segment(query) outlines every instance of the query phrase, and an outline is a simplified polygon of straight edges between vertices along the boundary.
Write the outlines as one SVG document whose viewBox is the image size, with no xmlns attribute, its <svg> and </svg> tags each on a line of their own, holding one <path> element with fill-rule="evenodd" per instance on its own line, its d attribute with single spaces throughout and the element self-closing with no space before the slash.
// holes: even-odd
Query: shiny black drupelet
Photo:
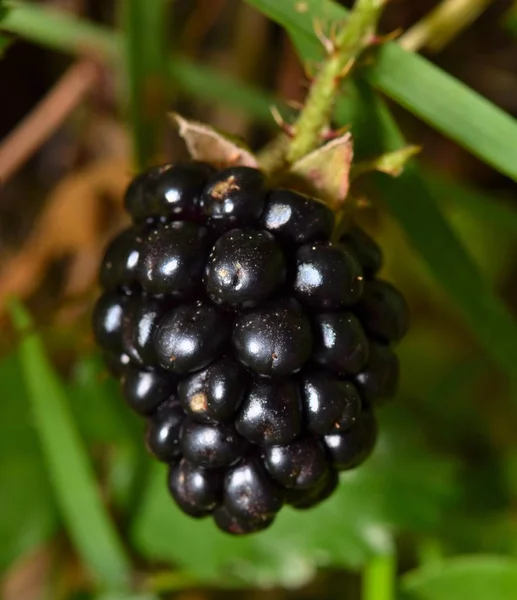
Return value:
<svg viewBox="0 0 517 600">
<path fill-rule="evenodd" d="M 206 163 L 193 162 L 155 167 L 137 176 L 126 191 L 125 206 L 134 223 L 115 238 L 108 247 L 99 274 L 103 291 L 93 311 L 93 331 L 111 373 L 120 380 L 126 403 L 147 421 L 146 447 L 159 460 L 168 464 L 168 488 L 180 510 L 197 519 L 212 515 L 217 526 L 230 534 L 249 534 L 270 526 L 284 503 L 301 510 L 311 508 L 328 498 L 338 485 L 338 472 L 359 466 L 373 450 L 377 436 L 376 407 L 395 394 L 399 364 L 391 344 L 400 340 L 408 329 L 409 310 L 403 296 L 389 283 L 376 278 L 382 264 L 381 248 L 363 231 L 354 225 L 337 242 L 331 241 L 335 227 L 333 211 L 317 199 L 286 189 L 269 190 L 263 173 L 248 167 L 234 167 L 218 172 Z"/>
</svg>

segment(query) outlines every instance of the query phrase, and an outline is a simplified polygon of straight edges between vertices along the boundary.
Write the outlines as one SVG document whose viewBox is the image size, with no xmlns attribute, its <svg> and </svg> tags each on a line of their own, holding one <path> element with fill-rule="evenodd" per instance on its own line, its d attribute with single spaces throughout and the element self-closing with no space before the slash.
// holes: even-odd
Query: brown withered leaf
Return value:
<svg viewBox="0 0 517 600">
<path fill-rule="evenodd" d="M 235 166 L 245 166 L 258 168 L 258 161 L 251 151 L 239 140 L 233 138 L 227 134 L 218 131 L 214 128 L 206 124 L 189 120 L 176 113 L 170 113 L 170 119 L 178 126 L 179 133 L 184 140 L 190 155 L 193 159 L 206 162 L 220 169 Z"/>
<path fill-rule="evenodd" d="M 38 289 L 50 265 L 56 260 L 66 257 L 72 258 L 67 274 L 65 296 L 81 295 L 91 288 L 95 280 L 99 261 L 106 241 L 115 228 L 119 228 L 122 217 L 120 205 L 123 194 L 131 176 L 129 163 L 124 160 L 108 161 L 102 160 L 72 173 L 61 181 L 50 194 L 43 212 L 34 226 L 32 232 L 21 250 L 5 260 L 0 270 L 0 316 L 10 295 L 24 300 Z M 114 216 L 110 219 L 105 217 L 111 207 Z"/>
<path fill-rule="evenodd" d="M 288 175 L 289 183 L 298 187 L 324 200 L 332 209 L 337 210 L 345 203 L 350 184 L 350 170 L 353 157 L 353 145 L 350 133 L 346 133 L 313 151 L 292 165 Z"/>
</svg>

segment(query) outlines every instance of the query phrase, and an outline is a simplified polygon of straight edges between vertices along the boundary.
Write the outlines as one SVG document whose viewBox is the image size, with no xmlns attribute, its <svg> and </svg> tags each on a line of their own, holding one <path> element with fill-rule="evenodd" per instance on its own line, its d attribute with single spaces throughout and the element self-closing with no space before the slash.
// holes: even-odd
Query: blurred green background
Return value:
<svg viewBox="0 0 517 600">
<path fill-rule="evenodd" d="M 351 3 L 322 0 L 53 0 L 0 2 L 0 139 L 0 316 L 2 320 L 0 372 L 0 563 L 3 596 L 7 599 L 80 599 L 339 598 L 373 600 L 514 600 L 517 596 L 517 208 L 516 204 L 517 154 L 517 7 L 508 1 L 400 0 L 388 3 L 380 25 L 385 34 L 398 28 L 409 32 L 365 55 L 343 89 L 336 107 L 336 124 L 351 128 L 358 162 L 412 143 L 423 149 L 397 179 L 381 174 L 363 176 L 353 184 L 348 203 L 356 218 L 384 246 L 384 276 L 401 288 L 412 307 L 412 330 L 398 349 L 403 374 L 398 397 L 380 414 L 382 435 L 373 457 L 360 470 L 343 474 L 339 492 L 319 508 L 306 512 L 284 510 L 271 530 L 243 540 L 221 535 L 212 523 L 183 517 L 167 498 L 163 466 L 154 464 L 144 450 L 142 425 L 125 408 L 94 347 L 88 323 L 96 293 L 96 268 L 107 239 L 124 223 L 120 199 L 128 179 L 145 163 L 183 158 L 186 150 L 165 116 L 171 109 L 242 137 L 256 151 L 278 131 L 269 109 L 274 104 L 288 121 L 307 92 L 307 71 L 315 71 L 323 56 L 313 24 L 344 23 Z"/>
</svg>

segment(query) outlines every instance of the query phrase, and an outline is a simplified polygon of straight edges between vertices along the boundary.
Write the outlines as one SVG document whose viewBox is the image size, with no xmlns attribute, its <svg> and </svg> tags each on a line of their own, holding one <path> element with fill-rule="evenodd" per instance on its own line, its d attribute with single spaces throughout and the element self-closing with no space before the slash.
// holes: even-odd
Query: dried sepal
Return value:
<svg viewBox="0 0 517 600">
<path fill-rule="evenodd" d="M 353 157 L 353 146 L 351 134 L 346 133 L 313 151 L 293 164 L 285 179 L 285 183 L 318 197 L 325 201 L 333 210 L 339 209 L 345 202 L 348 193 L 350 182 L 350 170 Z"/>
<path fill-rule="evenodd" d="M 180 136 L 184 139 L 190 155 L 193 159 L 206 162 L 220 169 L 235 166 L 245 166 L 258 168 L 258 162 L 256 157 L 242 142 L 203 123 L 189 120 L 176 113 L 170 113 L 171 120 L 177 125 Z"/>
</svg>

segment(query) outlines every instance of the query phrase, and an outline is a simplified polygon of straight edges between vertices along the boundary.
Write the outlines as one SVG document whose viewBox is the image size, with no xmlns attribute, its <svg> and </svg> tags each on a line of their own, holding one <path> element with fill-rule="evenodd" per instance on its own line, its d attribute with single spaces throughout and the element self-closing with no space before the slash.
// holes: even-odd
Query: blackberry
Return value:
<svg viewBox="0 0 517 600">
<path fill-rule="evenodd" d="M 344 430 L 352 426 L 360 414 L 362 405 L 361 398 L 357 389 L 350 381 L 342 380 L 333 377 L 323 370 L 307 372 L 301 381 L 302 389 L 303 406 L 308 430 L 312 434 L 321 436 L 330 433 L 333 429 Z"/>
<path fill-rule="evenodd" d="M 93 315 L 93 332 L 96 342 L 104 350 L 116 354 L 123 354 L 123 339 L 125 319 L 131 300 L 129 296 L 115 292 L 107 292 L 100 296 L 94 308 Z"/>
<path fill-rule="evenodd" d="M 210 365 L 206 368 L 180 380 L 178 387 L 178 397 L 186 413 L 195 420 L 204 423 L 216 422 L 223 423 L 231 420 L 239 407 L 247 390 L 247 371 L 230 357 L 223 357 Z"/>
<path fill-rule="evenodd" d="M 355 376 L 355 382 L 360 392 L 364 398 L 370 402 L 379 402 L 392 397 L 395 393 L 398 381 L 399 369 L 398 359 L 396 355 L 390 347 L 379 343 L 371 343 L 368 363 L 362 371 Z"/>
<path fill-rule="evenodd" d="M 266 466 L 272 477 L 286 488 L 292 488 L 303 489 L 315 486 L 324 478 L 330 466 L 323 446 L 318 439 L 311 437 L 298 439 L 286 445 L 280 446 L 273 446 L 265 449 L 264 454 Z"/>
<path fill-rule="evenodd" d="M 166 294 L 181 299 L 188 298 L 200 289 L 202 274 L 206 256 L 207 244 L 207 229 L 185 221 L 176 221 L 152 230 L 144 240 L 142 244 L 138 270 L 138 279 L 144 290 L 152 294 Z"/>
<path fill-rule="evenodd" d="M 256 533 L 265 529 L 273 523 L 275 516 L 261 516 L 257 518 L 244 517 L 233 514 L 226 506 L 222 505 L 216 508 L 214 512 L 214 521 L 218 528 L 224 532 L 234 535 L 243 535 L 252 533 Z"/>
<path fill-rule="evenodd" d="M 257 378 L 252 384 L 236 418 L 236 427 L 238 432 L 251 442 L 263 446 L 288 444 L 300 434 L 302 429 L 303 414 L 298 382 L 293 379 L 280 382 Z"/>
<path fill-rule="evenodd" d="M 160 369 L 158 370 L 144 370 L 131 365 L 125 370 L 122 380 L 122 387 L 123 395 L 128 405 L 136 412 L 143 415 L 152 413 L 161 403 L 166 401 L 174 392 L 178 382 L 169 374 Z"/>
<path fill-rule="evenodd" d="M 177 219 L 197 218 L 200 214 L 200 196 L 208 179 L 215 171 L 212 167 L 204 163 L 193 162 L 179 165 L 166 165 L 154 167 L 137 176 L 129 186 L 126 192 L 124 202 L 126 209 L 136 223 L 148 221 L 158 217 Z"/>
<path fill-rule="evenodd" d="M 265 204 L 266 192 L 266 183 L 264 175 L 258 170 L 247 167 L 233 167 L 224 170 L 214 175 L 205 188 L 201 196 L 201 206 L 204 213 L 211 222 L 215 222 L 216 226 L 233 227 L 240 227 L 244 225 L 253 224 L 260 218 Z"/>
<path fill-rule="evenodd" d="M 205 285 L 208 296 L 216 303 L 239 307 L 248 307 L 256 305 L 269 298 L 276 289 L 283 283 L 285 276 L 285 259 L 282 251 L 272 235 L 265 231 L 244 230 L 234 229 L 222 235 L 215 244 L 207 264 L 205 278 Z"/>
<path fill-rule="evenodd" d="M 394 286 L 376 278 L 383 261 L 379 246 L 355 225 L 334 242 L 334 216 L 328 207 L 316 199 L 287 189 L 269 189 L 263 173 L 248 167 L 233 167 L 219 172 L 202 162 L 153 167 L 135 178 L 126 191 L 125 204 L 134 224 L 114 238 L 106 251 L 100 270 L 102 293 L 93 310 L 93 332 L 111 373 L 120 380 L 125 403 L 147 421 L 146 445 L 149 451 L 168 466 L 168 487 L 173 500 L 184 513 L 196 518 L 211 515 L 219 529 L 238 536 L 269 528 L 284 503 L 302 511 L 325 501 L 338 485 L 338 472 L 354 468 L 365 460 L 376 445 L 376 406 L 395 394 L 399 366 L 392 345 L 403 337 L 408 328 L 408 307 Z"/>
<path fill-rule="evenodd" d="M 261 222 L 265 229 L 287 244 L 300 245 L 323 240 L 328 240 L 333 230 L 334 224 L 334 216 L 331 210 L 324 204 L 316 199 L 308 197 L 294 191 L 280 189 L 270 193 L 268 200 Z"/>
<path fill-rule="evenodd" d="M 369 346 L 367 338 L 360 321 L 352 313 L 342 312 L 316 314 L 313 320 L 315 335 L 313 358 L 316 363 L 338 375 L 344 375 L 356 373 L 366 364 L 368 358 Z"/>
<path fill-rule="evenodd" d="M 262 461 L 255 458 L 242 459 L 240 464 L 229 470 L 225 478 L 223 493 L 223 504 L 230 513 L 240 518 L 258 522 L 267 521 L 279 511 L 283 503 L 283 495 L 281 490 L 268 475 Z"/>
<path fill-rule="evenodd" d="M 331 496 L 337 487 L 339 482 L 338 471 L 334 468 L 328 470 L 323 478 L 314 485 L 306 489 L 298 489 L 292 488 L 287 490 L 286 498 L 286 502 L 294 508 L 298 510 L 304 510 L 312 508 L 318 505 Z"/>
<path fill-rule="evenodd" d="M 222 467 L 230 465 L 238 461 L 243 454 L 247 446 L 247 442 L 237 433 L 232 425 L 201 424 L 187 418 L 183 425 L 180 438 L 181 451 L 188 460 L 203 467 Z"/>
<path fill-rule="evenodd" d="M 332 310 L 344 308 L 353 304 L 359 300 L 363 289 L 363 278 L 361 266 L 355 256 L 343 246 L 327 242 L 301 246 L 296 253 L 296 267 L 294 289 L 297 298 L 309 308 L 319 310 Z"/>
<path fill-rule="evenodd" d="M 313 338 L 310 322 L 297 302 L 292 299 L 286 299 L 269 304 L 262 308 L 243 314 L 236 319 L 233 332 L 233 343 L 237 358 L 245 365 L 259 374 L 269 376 L 285 376 L 299 371 L 311 355 Z"/>
<path fill-rule="evenodd" d="M 108 291 L 113 291 L 119 288 L 125 288 L 130 289 L 137 284 L 137 268 L 139 260 L 140 250 L 142 240 L 141 236 L 142 232 L 140 228 L 133 227 L 125 230 L 112 240 L 106 250 L 102 263 L 99 277 L 101 286 Z"/>
<path fill-rule="evenodd" d="M 218 357 L 224 347 L 229 334 L 229 329 L 226 319 L 217 313 L 215 308 L 205 303 L 199 302 L 192 305 L 181 305 L 165 315 L 157 326 L 154 338 L 154 345 L 157 359 L 160 365 L 164 368 L 178 374 L 185 374 L 203 368 Z"/>
<path fill-rule="evenodd" d="M 146 440 L 147 446 L 149 450 L 158 460 L 166 462 L 172 462 L 181 457 L 179 445 L 179 438 L 180 432 L 185 416 L 178 402 L 173 399 L 160 405 L 151 417 L 149 421 Z"/>
<path fill-rule="evenodd" d="M 223 476 L 222 472 L 215 469 L 205 469 L 186 460 L 182 459 L 178 464 L 171 464 L 168 476 L 168 486 L 171 494 L 178 505 L 186 514 L 197 518 L 207 516 L 219 505 L 222 494 L 222 484 Z"/>
<path fill-rule="evenodd" d="M 363 462 L 370 454 L 374 447 L 377 435 L 377 425 L 374 415 L 368 411 L 363 411 L 359 419 L 355 425 L 345 432 L 335 433 L 325 436 L 324 441 L 329 453 L 335 468 L 340 471 L 344 470 L 348 470 L 357 466 Z"/>
<path fill-rule="evenodd" d="M 378 244 L 363 230 L 356 226 L 352 226 L 340 239 L 341 243 L 349 248 L 349 249 L 356 257 L 365 275 L 369 278 L 374 277 L 382 267 L 382 251 Z"/>
<path fill-rule="evenodd" d="M 355 308 L 355 312 L 362 322 L 367 332 L 377 339 L 387 343 L 401 340 L 407 332 L 409 324 L 409 308 L 403 296 L 394 286 L 387 282 L 379 280 L 366 281 L 363 295 Z"/>
</svg>

